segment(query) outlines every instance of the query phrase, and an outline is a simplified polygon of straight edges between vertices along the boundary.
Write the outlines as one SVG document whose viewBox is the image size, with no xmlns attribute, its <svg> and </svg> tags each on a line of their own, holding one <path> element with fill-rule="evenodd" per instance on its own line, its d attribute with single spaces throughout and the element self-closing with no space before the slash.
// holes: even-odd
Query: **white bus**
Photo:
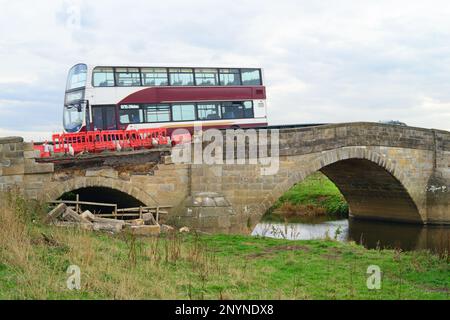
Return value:
<svg viewBox="0 0 450 320">
<path fill-rule="evenodd" d="M 71 133 L 83 131 L 108 130 L 122 130 L 165 127 L 170 132 L 177 128 L 192 129 L 194 123 L 201 122 L 203 128 L 239 128 L 258 127 L 267 125 L 266 96 L 262 70 L 257 68 L 166 67 L 156 66 L 120 66 L 90 65 L 82 63 L 72 66 L 68 75 L 64 102 L 63 123 L 65 132 Z"/>
</svg>

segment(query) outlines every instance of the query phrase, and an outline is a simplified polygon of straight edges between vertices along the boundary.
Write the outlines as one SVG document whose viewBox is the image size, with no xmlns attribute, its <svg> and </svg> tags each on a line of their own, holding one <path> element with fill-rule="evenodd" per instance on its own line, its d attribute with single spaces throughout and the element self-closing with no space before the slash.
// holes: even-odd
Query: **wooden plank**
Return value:
<svg viewBox="0 0 450 320">
<path fill-rule="evenodd" d="M 125 223 L 126 222 L 122 220 L 112 219 L 104 218 L 95 216 L 94 222 L 100 223 L 115 224 L 124 225 Z"/>
<path fill-rule="evenodd" d="M 82 218 L 86 220 L 91 222 L 94 221 L 95 217 L 94 213 L 93 215 L 89 210 L 85 210 L 87 211 L 84 211 L 81 215 Z"/>
<path fill-rule="evenodd" d="M 68 204 L 81 204 L 99 206 L 115 207 L 117 206 L 116 204 L 106 203 L 89 202 L 85 201 L 81 201 L 65 200 L 56 200 L 54 201 L 48 201 L 48 203 L 53 203 L 57 204 L 61 203 Z"/>
<path fill-rule="evenodd" d="M 119 217 L 126 216 L 134 216 L 139 217 L 139 213 L 137 212 L 135 213 L 117 213 L 118 218 Z M 94 214 L 97 216 L 108 216 L 113 217 L 116 215 L 113 213 L 105 213 L 103 214 Z M 143 212 L 143 216 L 145 214 L 150 214 L 150 213 L 154 214 L 157 212 L 155 211 L 149 211 L 147 212 Z M 160 215 L 163 214 L 168 214 L 168 211 L 162 210 L 159 211 Z"/>
<path fill-rule="evenodd" d="M 57 218 L 66 211 L 67 208 L 66 204 L 62 203 L 61 203 L 48 213 L 48 214 L 43 221 L 47 223 L 54 220 Z"/>
<path fill-rule="evenodd" d="M 63 214 L 62 217 L 65 221 L 74 222 L 79 222 L 77 223 L 85 222 L 89 222 L 84 220 L 81 216 L 79 216 L 77 212 L 69 208 L 67 208 Z"/>
<path fill-rule="evenodd" d="M 112 223 L 98 222 L 94 222 L 93 225 L 93 230 L 96 231 L 104 231 L 116 233 L 121 231 L 124 225 L 122 224 Z"/>
<path fill-rule="evenodd" d="M 156 210 L 156 208 L 172 208 L 172 206 L 165 205 L 167 206 L 146 206 L 148 207 L 143 206 L 142 208 L 143 210 L 147 210 L 151 209 Z M 124 208 L 118 209 L 118 212 L 129 211 L 139 211 L 140 209 L 140 207 L 134 207 L 130 208 Z"/>
<path fill-rule="evenodd" d="M 134 217 L 139 217 L 139 214 L 137 213 L 119 213 L 116 215 L 113 213 L 109 213 L 111 214 L 95 214 L 95 216 L 102 217 Z"/>
<path fill-rule="evenodd" d="M 154 218 L 152 213 L 147 213 L 143 215 L 143 218 L 146 223 L 146 224 L 150 224 L 147 222 L 149 222 L 154 225 L 158 224 L 157 223 L 155 219 Z"/>
<path fill-rule="evenodd" d="M 76 213 L 79 213 L 79 194 L 76 194 L 76 210 L 75 208 Z"/>
<path fill-rule="evenodd" d="M 156 212 L 156 224 L 159 224 L 159 213 L 160 215 L 159 207 L 157 207 Z"/>
</svg>

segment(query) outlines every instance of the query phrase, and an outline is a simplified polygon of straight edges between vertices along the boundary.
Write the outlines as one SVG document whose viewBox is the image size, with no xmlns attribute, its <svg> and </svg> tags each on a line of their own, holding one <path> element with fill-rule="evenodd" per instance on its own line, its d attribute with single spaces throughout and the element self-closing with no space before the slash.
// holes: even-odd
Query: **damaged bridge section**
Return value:
<svg viewBox="0 0 450 320">
<path fill-rule="evenodd" d="M 261 175 L 261 164 L 181 164 L 172 162 L 170 148 L 91 154 L 69 157 L 41 159 L 30 143 L 25 143 L 21 137 L 0 138 L 0 191 L 15 188 L 30 198 L 53 201 L 74 192 L 93 200 L 118 203 L 124 202 L 122 206 L 153 206 L 162 205 L 172 207 L 168 214 L 173 221 L 204 231 L 243 233 L 249 232 L 271 206 L 291 187 L 316 171 L 321 171 L 331 179 L 341 191 L 349 205 L 351 216 L 363 219 L 375 219 L 424 224 L 450 224 L 450 132 L 373 123 L 344 123 L 302 128 L 280 128 L 279 133 L 279 169 L 274 175 Z"/>
</svg>

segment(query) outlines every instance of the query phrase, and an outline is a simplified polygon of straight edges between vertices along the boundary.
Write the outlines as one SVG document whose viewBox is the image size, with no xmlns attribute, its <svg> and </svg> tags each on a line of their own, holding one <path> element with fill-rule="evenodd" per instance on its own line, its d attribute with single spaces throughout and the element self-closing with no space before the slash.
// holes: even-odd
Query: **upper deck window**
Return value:
<svg viewBox="0 0 450 320">
<path fill-rule="evenodd" d="M 240 74 L 239 69 L 219 69 L 220 84 L 222 85 L 229 86 L 236 86 L 241 84 Z"/>
<path fill-rule="evenodd" d="M 244 85 L 261 85 L 261 77 L 260 70 L 258 69 L 241 69 L 241 73 L 242 83 Z"/>
<path fill-rule="evenodd" d="M 113 68 L 96 67 L 93 71 L 93 86 L 102 87 L 110 87 L 115 85 L 114 80 L 114 72 Z"/>
<path fill-rule="evenodd" d="M 142 68 L 141 71 L 142 77 L 142 81 L 144 86 L 167 86 L 168 84 L 168 78 L 167 69 L 163 68 Z"/>
<path fill-rule="evenodd" d="M 195 75 L 196 85 L 203 86 L 213 86 L 218 85 L 218 74 L 217 69 L 195 69 Z"/>
<path fill-rule="evenodd" d="M 140 73 L 138 68 L 116 68 L 115 72 L 116 80 L 116 84 L 119 86 L 141 86 Z"/>
<path fill-rule="evenodd" d="M 92 81 L 92 85 L 96 87 L 131 86 L 230 86 L 253 85 L 262 85 L 262 75 L 260 69 L 254 69 L 246 68 L 242 69 L 234 68 L 174 68 L 152 67 L 95 67 L 93 71 Z M 74 76 L 69 76 L 67 88 L 74 89 L 85 85 L 87 68 L 86 65 L 77 65 L 71 69 L 70 74 L 74 73 Z"/>
<path fill-rule="evenodd" d="M 86 85 L 87 70 L 87 66 L 84 64 L 77 64 L 70 69 L 67 80 L 66 89 L 66 90 L 70 90 L 83 87 Z"/>
<path fill-rule="evenodd" d="M 170 68 L 169 71 L 170 81 L 170 85 L 175 86 L 193 86 L 194 84 L 194 79 L 193 70 L 188 68 Z"/>
</svg>

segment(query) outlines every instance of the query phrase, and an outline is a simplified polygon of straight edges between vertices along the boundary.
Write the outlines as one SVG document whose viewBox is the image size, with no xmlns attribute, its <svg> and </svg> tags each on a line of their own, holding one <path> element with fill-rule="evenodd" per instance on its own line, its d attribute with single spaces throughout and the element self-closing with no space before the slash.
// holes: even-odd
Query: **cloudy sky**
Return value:
<svg viewBox="0 0 450 320">
<path fill-rule="evenodd" d="M 264 67 L 269 109 L 270 124 L 395 120 L 403 121 L 409 125 L 450 130 L 450 5 L 448 1 L 385 0 L 256 1 L 246 0 L 234 1 L 138 0 L 116 1 L 50 0 L 30 1 L 0 0 L 0 136 L 19 135 L 38 140 L 62 129 L 62 109 L 65 81 L 68 69 L 77 62 L 126 63 L 200 65 L 218 65 L 257 66 Z"/>
</svg>

